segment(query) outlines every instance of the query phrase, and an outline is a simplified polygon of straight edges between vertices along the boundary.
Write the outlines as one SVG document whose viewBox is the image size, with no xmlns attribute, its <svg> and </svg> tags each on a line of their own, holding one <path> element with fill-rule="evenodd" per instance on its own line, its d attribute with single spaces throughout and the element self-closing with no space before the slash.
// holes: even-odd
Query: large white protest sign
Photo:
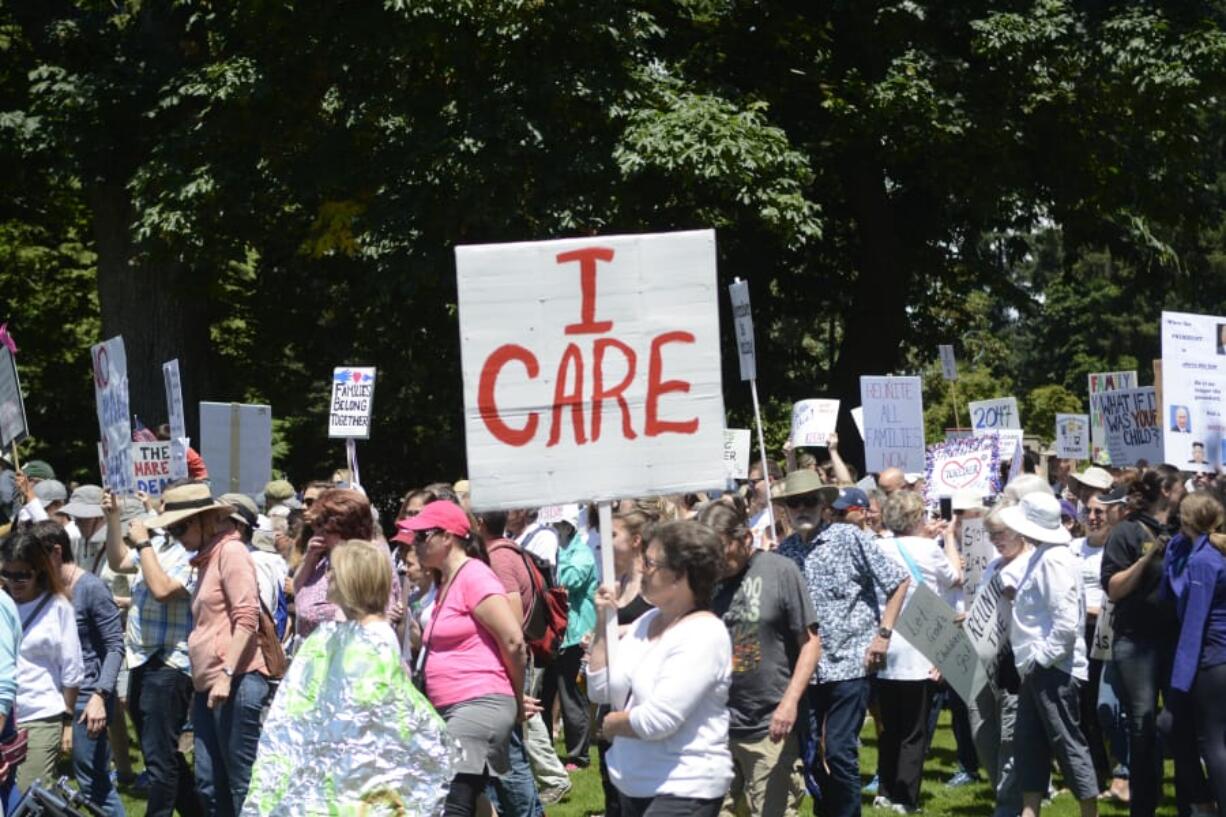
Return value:
<svg viewBox="0 0 1226 817">
<path fill-rule="evenodd" d="M 944 379 L 948 381 L 955 381 L 957 378 L 957 370 L 954 349 L 953 345 L 939 345 L 939 354 L 942 367 L 942 374 Z"/>
<path fill-rule="evenodd" d="M 133 494 L 135 490 L 131 457 L 132 432 L 129 405 L 126 354 L 122 337 L 118 336 L 91 347 L 96 402 L 105 471 L 104 485 L 118 494 Z"/>
<path fill-rule="evenodd" d="M 748 282 L 738 279 L 728 287 L 733 314 L 739 364 L 742 381 L 756 380 L 756 359 L 754 334 Z"/>
<path fill-rule="evenodd" d="M 373 367 L 348 367 L 336 367 L 333 372 L 329 414 L 329 438 L 369 439 L 377 370 Z"/>
<path fill-rule="evenodd" d="M 998 437 L 993 435 L 935 443 L 927 448 L 925 491 L 929 504 L 934 504 L 941 498 L 950 497 L 961 491 L 974 492 L 975 496 L 984 497 L 994 495 L 998 491 L 999 469 Z"/>
<path fill-rule="evenodd" d="M 970 605 L 963 623 L 964 630 L 977 656 L 985 678 L 993 688 L 997 687 L 996 673 L 1001 648 L 1008 642 L 1008 631 L 1011 614 L 1011 603 L 1004 593 L 1004 585 L 1001 576 L 998 571 L 989 581 L 981 584 Z"/>
<path fill-rule="evenodd" d="M 836 430 L 840 401 L 836 399 L 809 399 L 796 402 L 792 410 L 790 440 L 795 447 L 826 447 L 830 435 Z"/>
<path fill-rule="evenodd" d="M 172 444 L 169 440 L 157 442 L 132 442 L 131 449 L 136 490 L 149 494 L 153 499 L 160 497 L 167 483 L 174 479 L 171 472 L 172 457 Z"/>
<path fill-rule="evenodd" d="M 186 453 L 189 441 L 187 436 L 178 359 L 176 358 L 163 364 L 164 385 L 166 394 L 171 441 L 171 455 L 170 472 L 172 479 L 182 479 L 188 476 Z"/>
<path fill-rule="evenodd" d="M 724 429 L 724 442 L 723 457 L 728 480 L 743 480 L 748 478 L 751 454 L 751 431 L 747 429 Z"/>
<path fill-rule="evenodd" d="M 272 413 L 268 405 L 227 403 L 200 402 L 201 452 L 216 493 L 237 492 L 253 495 L 260 493 L 271 478 L 272 454 Z"/>
<path fill-rule="evenodd" d="M 484 510 L 698 491 L 725 486 L 724 431 L 714 231 L 599 237 L 540 242 L 458 247 L 456 252 L 467 453 L 473 507 Z"/>
<path fill-rule="evenodd" d="M 14 357 L 6 345 L 0 343 L 0 446 L 7 451 L 12 444 L 20 442 L 28 436 L 29 430 L 19 378 Z"/>
<path fill-rule="evenodd" d="M 973 598 L 978 591 L 984 571 L 989 563 L 998 556 L 986 529 L 982 516 L 970 518 L 963 518 L 960 525 L 960 551 L 964 567 L 964 579 L 963 590 L 966 598 Z"/>
<path fill-rule="evenodd" d="M 1089 442 L 1090 420 L 1089 415 L 1058 413 L 1055 420 L 1055 434 L 1054 449 L 1058 457 L 1068 459 L 1086 459 L 1089 455 Z"/>
<path fill-rule="evenodd" d="M 972 428 L 977 432 L 1004 429 L 1021 429 L 1020 415 L 1016 398 L 1012 396 L 978 401 L 972 401 L 968 404 L 971 416 Z"/>
<path fill-rule="evenodd" d="M 895 633 L 902 636 L 940 670 L 945 681 L 965 701 L 972 701 L 988 679 L 965 631 L 955 621 L 955 611 L 926 585 L 920 584 L 914 589 L 896 623 Z"/>
<path fill-rule="evenodd" d="M 893 377 L 861 376 L 860 381 L 864 423 L 866 470 L 870 472 L 880 472 L 892 467 L 900 468 L 906 472 L 921 472 L 925 469 L 924 425 L 921 378 L 917 377 Z"/>
<path fill-rule="evenodd" d="M 1088 377 L 1088 393 L 1091 398 L 1090 419 L 1091 460 L 1110 465 L 1110 458 L 1106 448 L 1105 435 L 1101 414 L 1094 410 L 1092 401 L 1093 395 L 1107 391 L 1137 387 L 1137 372 L 1133 371 L 1125 371 L 1090 373 Z"/>
<path fill-rule="evenodd" d="M 860 406 L 850 410 L 853 422 L 861 436 L 861 440 L 865 439 L 864 414 L 864 410 L 862 406 Z"/>
<path fill-rule="evenodd" d="M 1226 462 L 1226 419 L 1223 414 L 1223 398 L 1226 393 L 1226 317 L 1167 312 L 1162 313 L 1162 363 L 1161 370 L 1162 402 L 1159 426 L 1164 433 L 1164 461 L 1184 470 L 1195 471 L 1213 470 Z"/>
<path fill-rule="evenodd" d="M 1092 407 L 1102 416 L 1106 447 L 1114 464 L 1122 466 L 1135 464 L 1141 458 L 1154 465 L 1163 461 L 1163 433 L 1158 416 L 1156 396 L 1153 386 L 1134 389 L 1120 389 L 1098 393 L 1091 397 Z"/>
</svg>

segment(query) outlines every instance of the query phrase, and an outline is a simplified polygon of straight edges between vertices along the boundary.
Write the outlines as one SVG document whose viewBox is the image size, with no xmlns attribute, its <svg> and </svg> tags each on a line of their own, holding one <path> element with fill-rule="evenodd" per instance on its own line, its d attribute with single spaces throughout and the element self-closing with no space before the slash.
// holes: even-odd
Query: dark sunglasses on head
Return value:
<svg viewBox="0 0 1226 817">
<path fill-rule="evenodd" d="M 806 494 L 787 498 L 786 506 L 791 509 L 798 509 L 804 507 L 817 507 L 821 501 L 817 494 Z"/>
<path fill-rule="evenodd" d="M 33 571 L 10 571 L 4 570 L 0 572 L 0 577 L 7 581 L 18 583 L 22 583 L 30 581 L 35 577 Z"/>
<path fill-rule="evenodd" d="M 441 529 L 433 528 L 417 532 L 414 541 L 415 546 L 419 546 L 423 545 L 432 537 L 442 532 Z"/>
</svg>

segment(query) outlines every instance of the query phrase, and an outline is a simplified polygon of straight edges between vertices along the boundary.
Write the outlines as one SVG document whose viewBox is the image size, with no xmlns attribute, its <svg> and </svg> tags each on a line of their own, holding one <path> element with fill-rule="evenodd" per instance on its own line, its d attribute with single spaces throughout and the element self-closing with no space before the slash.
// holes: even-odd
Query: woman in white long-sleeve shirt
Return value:
<svg viewBox="0 0 1226 817">
<path fill-rule="evenodd" d="M 602 721 L 604 736 L 613 742 L 608 754 L 609 777 L 619 792 L 622 817 L 716 817 L 734 774 L 728 744 L 729 717 L 727 703 L 731 677 L 731 643 L 726 626 L 709 611 L 712 592 L 725 564 L 722 541 L 714 531 L 694 521 L 678 521 L 656 527 L 642 558 L 642 594 L 656 608 L 643 615 L 617 644 L 610 670 L 607 666 L 604 620 L 617 612 L 612 587 L 601 588 L 596 597 L 600 616 L 587 670 L 589 695 L 594 702 L 610 704 L 614 710 Z"/>
<path fill-rule="evenodd" d="M 1052 756 L 1059 763 L 1066 784 L 1079 801 L 1082 817 L 1096 817 L 1098 785 L 1085 734 L 1080 722 L 1079 686 L 1087 681 L 1086 649 L 1082 634 L 1085 622 L 1085 599 L 1078 557 L 1067 547 L 1072 537 L 1061 523 L 1061 508 L 1054 496 L 1040 492 L 1024 495 L 1018 505 L 1001 510 L 1000 518 L 1009 528 L 1037 545 L 1017 586 L 1010 625 L 1010 641 L 1021 682 L 1014 749 L 1023 798 L 1022 817 L 1034 817 L 1039 813 L 1041 801 L 1049 786 Z"/>
</svg>

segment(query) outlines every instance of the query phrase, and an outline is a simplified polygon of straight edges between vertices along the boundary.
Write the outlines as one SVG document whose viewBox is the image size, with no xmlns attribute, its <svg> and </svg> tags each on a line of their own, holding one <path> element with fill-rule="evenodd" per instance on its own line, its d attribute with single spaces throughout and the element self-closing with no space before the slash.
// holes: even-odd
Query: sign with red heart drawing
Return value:
<svg viewBox="0 0 1226 817">
<path fill-rule="evenodd" d="M 983 436 L 947 441 L 928 446 L 927 451 L 926 497 L 929 503 L 935 504 L 943 497 L 950 497 L 959 492 L 973 493 L 980 498 L 994 495 L 999 489 L 999 437 L 991 433 Z"/>
</svg>

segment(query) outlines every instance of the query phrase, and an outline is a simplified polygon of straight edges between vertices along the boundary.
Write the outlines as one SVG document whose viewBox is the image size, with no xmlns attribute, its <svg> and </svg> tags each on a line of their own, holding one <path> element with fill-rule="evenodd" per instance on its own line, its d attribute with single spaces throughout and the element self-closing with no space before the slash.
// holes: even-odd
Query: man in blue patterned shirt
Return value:
<svg viewBox="0 0 1226 817">
<path fill-rule="evenodd" d="M 881 553 L 871 533 L 862 529 L 869 498 L 858 488 L 842 488 L 832 503 L 836 520 L 817 536 L 804 558 L 805 581 L 819 621 L 823 621 L 823 651 L 818 670 L 818 682 L 809 688 L 809 702 L 817 724 L 824 724 L 825 763 L 816 757 L 809 770 L 821 791 L 815 812 L 826 817 L 858 817 L 861 813 L 858 738 L 866 714 L 870 689 L 869 676 L 883 667 L 893 627 L 902 606 L 909 580 L 907 572 Z M 816 523 L 810 510 L 812 487 L 789 476 L 781 493 L 801 541 L 807 541 Z M 879 604 L 878 592 L 886 601 L 884 608 Z"/>
</svg>

